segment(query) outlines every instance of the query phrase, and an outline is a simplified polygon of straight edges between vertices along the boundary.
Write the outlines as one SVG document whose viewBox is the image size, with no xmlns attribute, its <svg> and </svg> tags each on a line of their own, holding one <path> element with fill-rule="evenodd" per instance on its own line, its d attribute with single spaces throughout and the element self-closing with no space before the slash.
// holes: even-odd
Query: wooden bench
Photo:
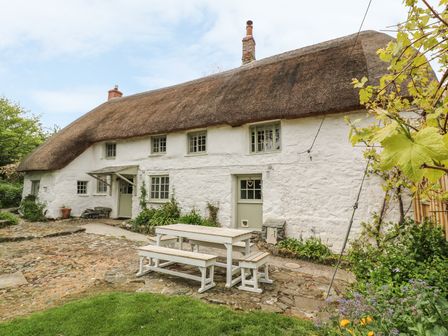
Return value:
<svg viewBox="0 0 448 336">
<path fill-rule="evenodd" d="M 168 247 L 172 247 L 174 248 L 178 240 L 178 238 L 173 236 L 162 236 L 160 239 L 160 246 Z M 157 241 L 157 237 L 155 236 L 149 236 L 148 238 L 149 240 L 151 245 L 156 245 Z"/>
<path fill-rule="evenodd" d="M 209 247 L 214 248 L 222 249 L 226 249 L 224 245 L 225 244 L 221 244 L 217 243 L 194 240 L 189 240 L 191 247 L 192 251 L 196 250 L 196 252 L 199 252 L 199 246 Z M 246 243 L 244 242 L 237 242 L 233 244 L 233 251 L 239 252 L 245 254 L 246 250 Z M 250 247 L 251 247 L 255 244 L 254 243 L 250 243 Z"/>
<path fill-rule="evenodd" d="M 250 291 L 258 293 L 262 293 L 262 289 L 259 286 L 259 282 L 267 283 L 271 284 L 273 281 L 269 278 L 268 271 L 268 267 L 267 260 L 270 254 L 267 252 L 256 252 L 246 257 L 239 262 L 239 265 L 241 269 L 241 284 L 238 288 L 242 290 Z M 259 272 L 258 269 L 264 266 L 264 272 Z M 247 275 L 252 275 L 251 278 L 247 279 Z M 247 270 L 249 274 L 245 274 Z"/>
<path fill-rule="evenodd" d="M 159 246 L 148 245 L 138 248 L 140 258 L 139 271 L 136 276 L 141 276 L 151 271 L 153 271 L 181 277 L 201 282 L 201 286 L 197 292 L 201 293 L 215 286 L 214 279 L 214 266 L 216 262 L 217 256 L 206 254 L 175 249 Z M 201 276 L 194 275 L 163 268 L 173 264 L 178 263 L 198 267 L 201 273 Z M 167 261 L 160 264 L 160 260 Z M 145 265 L 145 259 L 148 261 Z"/>
</svg>

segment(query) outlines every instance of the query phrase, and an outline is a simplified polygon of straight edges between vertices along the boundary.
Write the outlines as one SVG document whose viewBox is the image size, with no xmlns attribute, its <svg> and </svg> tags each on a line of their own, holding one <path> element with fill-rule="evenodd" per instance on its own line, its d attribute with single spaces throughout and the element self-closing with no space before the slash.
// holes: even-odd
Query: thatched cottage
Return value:
<svg viewBox="0 0 448 336">
<path fill-rule="evenodd" d="M 351 85 L 352 78 L 368 77 L 373 83 L 384 73 L 386 65 L 380 62 L 375 50 L 385 46 L 392 37 L 373 31 L 366 31 L 255 61 L 255 44 L 250 20 L 243 41 L 243 64 L 238 68 L 166 88 L 125 96 L 116 88 L 109 91 L 109 99 L 66 127 L 38 148 L 20 164 L 19 170 L 25 172 L 24 195 L 35 194 L 47 205 L 48 217 L 59 217 L 61 205 L 72 207 L 72 215 L 80 215 L 84 209 L 99 206 L 112 207 L 111 217 L 135 217 L 139 212 L 140 187 L 144 181 L 148 189 L 148 204 L 153 207 L 167 201 L 173 193 L 185 212 L 193 208 L 204 213 L 208 202 L 219 205 L 219 222 L 226 227 L 260 227 L 267 218 L 286 220 L 286 233 L 291 236 L 316 234 L 337 246 L 343 238 L 365 165 L 361 148 L 352 147 L 348 140 L 348 129 L 344 116 L 366 115 L 359 103 L 358 92 Z M 367 219 L 372 211 L 377 209 L 383 195 L 377 181 L 369 180 L 361 198 L 355 223 Z M 312 153 L 306 152 L 315 139 Z"/>
</svg>

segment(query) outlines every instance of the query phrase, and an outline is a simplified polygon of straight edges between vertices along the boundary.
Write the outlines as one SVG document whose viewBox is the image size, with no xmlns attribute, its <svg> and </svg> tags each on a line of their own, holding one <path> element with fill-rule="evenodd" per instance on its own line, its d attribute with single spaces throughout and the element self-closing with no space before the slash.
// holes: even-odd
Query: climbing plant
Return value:
<svg viewBox="0 0 448 336">
<path fill-rule="evenodd" d="M 370 170 L 383 178 L 386 195 L 400 195 L 404 188 L 414 193 L 418 191 L 424 197 L 435 191 L 440 191 L 439 179 L 448 172 L 448 12 L 448 0 L 440 0 L 438 4 L 430 4 L 426 1 L 407 0 L 403 2 L 408 10 L 407 20 L 397 25 L 397 37 L 377 52 L 380 59 L 387 64 L 387 73 L 374 83 L 372 79 L 365 77 L 353 80 L 353 86 L 359 90 L 360 101 L 367 109 L 370 122 L 365 120 L 348 120 L 351 127 L 350 138 L 352 144 L 362 144 L 366 146 L 365 157 L 369 159 Z M 441 73 L 439 81 L 431 68 L 432 63 Z M 448 198 L 447 194 L 439 192 L 439 197 Z M 400 206 L 403 215 L 403 205 L 399 196 Z"/>
</svg>

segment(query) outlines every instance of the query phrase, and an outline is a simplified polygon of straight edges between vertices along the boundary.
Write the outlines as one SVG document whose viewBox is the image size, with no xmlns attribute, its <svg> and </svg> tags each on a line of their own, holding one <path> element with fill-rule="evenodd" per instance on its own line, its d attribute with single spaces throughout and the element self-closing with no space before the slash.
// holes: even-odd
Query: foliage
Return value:
<svg viewBox="0 0 448 336">
<path fill-rule="evenodd" d="M 365 127 L 366 122 L 361 120 L 350 121 L 351 128 L 350 139 L 353 144 L 360 143 L 369 146 L 364 155 L 370 159 L 371 171 L 385 178 L 385 190 L 408 188 L 413 192 L 419 191 L 424 197 L 435 197 L 446 198 L 448 195 L 438 193 L 440 186 L 437 182 L 448 170 L 448 57 L 446 51 L 448 47 L 447 31 L 448 27 L 448 8 L 445 0 L 440 0 L 437 7 L 433 8 L 424 0 L 422 8 L 417 0 L 405 0 L 408 11 L 407 20 L 398 25 L 397 38 L 382 49 L 377 51 L 381 60 L 388 64 L 388 72 L 377 82 L 371 82 L 366 78 L 353 80 L 354 87 L 359 89 L 360 102 L 366 106 L 369 117 L 375 120 Z M 442 73 L 441 80 L 437 81 L 428 61 L 437 62 Z"/>
<path fill-rule="evenodd" d="M 380 234 L 375 242 L 365 235 L 353 243 L 348 255 L 351 266 L 351 270 L 357 278 L 357 289 L 363 291 L 367 283 L 373 286 L 381 287 L 383 285 L 399 286 L 406 283 L 412 279 L 425 280 L 428 284 L 442 289 L 448 296 L 448 289 L 446 285 L 448 281 L 448 243 L 441 228 L 427 221 L 416 225 L 412 219 L 406 219 L 402 225 L 390 224 L 390 228 Z"/>
<path fill-rule="evenodd" d="M 131 221 L 133 229 L 140 232 L 151 232 L 154 226 L 165 225 L 175 223 L 179 219 L 180 215 L 180 208 L 177 202 L 173 196 L 169 202 L 165 203 L 158 208 L 143 209 L 136 218 Z"/>
<path fill-rule="evenodd" d="M 190 212 L 184 215 L 179 218 L 179 222 L 182 223 L 189 224 L 207 226 L 218 226 L 218 224 L 217 223 L 212 221 L 208 218 L 203 218 L 196 209 L 193 208 Z"/>
<path fill-rule="evenodd" d="M 139 203 L 141 211 L 142 210 L 146 210 L 147 208 L 147 197 L 148 193 L 146 187 L 145 181 L 143 181 L 141 186 L 140 189 Z"/>
<path fill-rule="evenodd" d="M 332 328 L 327 328 L 327 335 L 366 335 L 387 336 L 391 335 L 412 336 L 428 336 L 433 335 L 448 336 L 448 301 L 439 289 L 429 286 L 423 281 L 411 280 L 398 287 L 384 285 L 379 287 L 370 285 L 364 293 L 354 292 L 350 298 L 340 300 L 338 317 L 333 318 Z"/>
<path fill-rule="evenodd" d="M 209 214 L 208 218 L 209 222 L 216 224 L 213 226 L 219 226 L 218 217 L 219 207 L 218 203 L 217 205 L 210 203 L 212 202 L 207 202 L 207 209 L 209 213 Z"/>
<path fill-rule="evenodd" d="M 13 183 L 18 183 L 22 181 L 23 175 L 23 173 L 17 171 L 17 168 L 19 164 L 19 162 L 15 162 L 2 166 L 0 166 L 0 177 L 2 177 L 7 181 Z"/>
<path fill-rule="evenodd" d="M 6 211 L 0 211 L 0 220 L 5 220 L 9 221 L 10 225 L 14 225 L 18 224 L 19 220 L 18 217 L 11 213 Z"/>
<path fill-rule="evenodd" d="M 46 213 L 45 209 L 46 205 L 40 202 L 36 197 L 32 195 L 27 195 L 22 201 L 20 205 L 19 212 L 22 216 L 24 218 L 28 220 L 33 222 L 38 221 L 46 221 L 45 213 Z"/>
<path fill-rule="evenodd" d="M 18 183 L 12 183 L 0 180 L 0 208 L 16 207 L 19 206 L 22 196 L 22 185 Z"/>
<path fill-rule="evenodd" d="M 314 236 L 304 240 L 301 236 L 299 239 L 291 238 L 287 238 L 279 242 L 278 246 L 282 249 L 286 250 L 295 254 L 299 258 L 313 261 L 324 262 L 333 261 L 334 259 L 333 254 L 328 246 L 323 243 L 320 238 Z"/>
<path fill-rule="evenodd" d="M 315 329 L 311 322 L 272 313 L 256 311 L 244 312 L 238 312 L 222 306 L 208 304 L 196 299 L 185 296 L 167 296 L 144 293 L 110 293 L 96 296 L 76 301 L 23 318 L 0 324 L 0 334 L 11 336 L 37 335 L 41 336 L 60 335 L 69 336 L 94 335 L 98 336 L 117 335 L 137 336 L 150 335 L 214 336 L 223 335 L 239 335 L 243 336 L 256 335 L 301 335 L 306 336 L 315 334 Z"/>
<path fill-rule="evenodd" d="M 29 116 L 25 110 L 17 104 L 14 104 L 5 98 L 0 98 L 0 166 L 4 166 L 18 161 L 31 152 L 35 148 L 45 140 L 46 135 L 42 128 L 39 118 L 35 116 Z"/>
</svg>

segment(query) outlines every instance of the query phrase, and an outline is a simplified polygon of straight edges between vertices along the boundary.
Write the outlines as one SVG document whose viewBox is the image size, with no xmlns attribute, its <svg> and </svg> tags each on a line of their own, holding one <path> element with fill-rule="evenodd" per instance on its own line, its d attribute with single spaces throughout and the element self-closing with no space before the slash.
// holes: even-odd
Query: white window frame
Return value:
<svg viewBox="0 0 448 336">
<path fill-rule="evenodd" d="M 281 151 L 281 122 L 271 122 L 269 123 L 265 123 L 252 125 L 249 129 L 249 133 L 250 153 L 254 154 L 261 153 L 270 153 L 277 152 Z M 272 139 L 268 139 L 269 137 L 268 132 L 272 132 Z M 262 139 L 259 138 L 260 135 Z"/>
<path fill-rule="evenodd" d="M 30 195 L 36 196 L 37 197 L 39 193 L 40 189 L 40 180 L 31 180 L 31 184 Z"/>
<path fill-rule="evenodd" d="M 114 159 L 116 158 L 117 150 L 117 144 L 113 142 L 108 142 L 106 143 L 105 144 L 105 158 L 108 159 Z M 113 150 L 109 148 L 109 146 L 113 146 Z M 114 155 L 111 155 L 112 154 Z"/>
<path fill-rule="evenodd" d="M 99 194 L 107 194 L 108 192 L 108 186 L 107 181 L 106 179 L 102 180 L 98 179 L 96 179 L 96 193 Z M 106 189 L 101 189 L 100 186 L 104 187 Z"/>
<path fill-rule="evenodd" d="M 189 155 L 203 154 L 207 153 L 207 131 L 205 130 L 201 130 L 203 131 L 198 131 L 187 133 L 187 151 Z M 204 144 L 199 144 L 199 141 L 203 141 L 201 140 L 204 139 Z"/>
<path fill-rule="evenodd" d="M 167 135 L 158 135 L 156 136 L 151 136 L 151 154 L 155 155 L 166 154 L 167 142 Z"/>
<path fill-rule="evenodd" d="M 88 189 L 89 181 L 83 180 L 77 180 L 77 186 L 76 184 L 77 190 L 76 188 L 77 194 L 83 196 L 88 195 Z M 81 186 L 85 184 L 85 186 L 83 187 Z M 83 192 L 79 192 L 83 190 L 85 191 Z"/>
<path fill-rule="evenodd" d="M 169 175 L 150 175 L 149 178 L 150 181 L 149 186 L 149 196 L 150 202 L 165 202 L 169 201 L 170 197 L 170 180 Z"/>
</svg>

